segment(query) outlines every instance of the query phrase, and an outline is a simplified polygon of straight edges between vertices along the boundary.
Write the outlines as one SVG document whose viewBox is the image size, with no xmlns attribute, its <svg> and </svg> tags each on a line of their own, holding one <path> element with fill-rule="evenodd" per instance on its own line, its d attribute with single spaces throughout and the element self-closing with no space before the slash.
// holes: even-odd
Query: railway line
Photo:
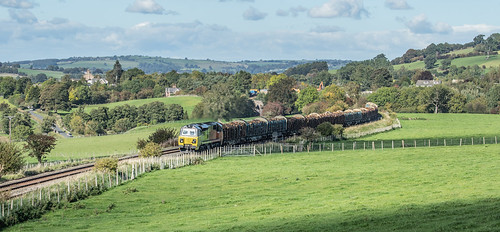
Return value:
<svg viewBox="0 0 500 232">
<path fill-rule="evenodd" d="M 10 181 L 0 184 L 0 193 L 10 191 L 10 197 L 14 197 L 22 195 L 22 189 L 28 188 L 44 183 L 76 175 L 82 173 L 87 172 L 93 169 L 95 163 L 89 163 L 65 169 L 43 173 L 38 175 L 32 176 Z M 173 148 L 169 149 L 162 150 L 162 155 L 170 155 L 175 154 L 180 152 L 178 148 Z M 119 162 L 133 159 L 138 158 L 138 154 L 119 158 Z M 13 191 L 17 193 L 12 192 Z"/>
</svg>

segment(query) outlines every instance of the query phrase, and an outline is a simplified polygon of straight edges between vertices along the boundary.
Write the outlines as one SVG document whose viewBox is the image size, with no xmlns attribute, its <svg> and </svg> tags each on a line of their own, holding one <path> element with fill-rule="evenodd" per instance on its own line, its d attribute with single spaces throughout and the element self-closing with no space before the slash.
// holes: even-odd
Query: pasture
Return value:
<svg viewBox="0 0 500 232">
<path fill-rule="evenodd" d="M 413 139 L 438 138 L 464 138 L 474 136 L 499 136 L 500 118 L 498 115 L 486 114 L 432 114 L 410 113 L 397 113 L 398 117 L 400 121 L 402 128 L 383 133 L 368 136 L 361 138 L 364 140 L 390 140 Z"/>
<path fill-rule="evenodd" d="M 171 170 L 156 171 L 97 196 L 70 205 L 46 214 L 40 219 L 17 225 L 6 231 L 162 231 L 312 231 L 459 231 L 463 230 L 492 231 L 500 228 L 500 191 L 498 169 L 500 165 L 500 145 L 483 146 L 443 147 L 389 150 L 302 153 L 253 157 L 224 157 L 200 165 Z"/>
<path fill-rule="evenodd" d="M 59 79 L 66 74 L 62 73 L 64 72 L 57 71 L 43 70 L 39 70 L 23 68 L 19 68 L 19 70 L 17 71 L 25 73 L 29 76 L 36 76 L 37 74 L 44 73 L 48 78 L 53 77 L 57 79 Z"/>
<path fill-rule="evenodd" d="M 173 96 L 171 97 L 154 98 L 142 99 L 130 100 L 111 103 L 92 105 L 85 106 L 85 112 L 88 113 L 92 110 L 101 107 L 107 107 L 111 109 L 115 107 L 127 104 L 131 106 L 135 106 L 138 107 L 142 105 L 151 103 L 157 101 L 162 102 L 167 105 L 170 104 L 178 104 L 182 106 L 187 111 L 190 116 L 195 106 L 200 102 L 202 98 L 198 96 Z"/>
</svg>

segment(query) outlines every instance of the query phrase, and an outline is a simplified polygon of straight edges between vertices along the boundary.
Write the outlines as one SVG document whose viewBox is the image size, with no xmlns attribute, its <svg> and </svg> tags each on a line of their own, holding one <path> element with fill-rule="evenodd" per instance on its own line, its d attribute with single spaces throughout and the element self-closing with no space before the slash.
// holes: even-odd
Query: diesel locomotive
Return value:
<svg viewBox="0 0 500 232">
<path fill-rule="evenodd" d="M 186 125 L 181 128 L 178 143 L 181 150 L 202 150 L 225 145 L 232 145 L 259 141 L 263 140 L 276 139 L 299 134 L 300 129 L 307 127 L 315 128 L 320 124 L 324 122 L 329 122 L 333 124 L 340 124 L 346 127 L 378 120 L 380 118 L 377 105 L 373 103 L 367 103 L 364 108 L 343 111 L 331 112 L 327 112 L 320 114 L 314 113 L 304 116 L 299 114 L 288 117 L 280 116 L 269 118 L 260 117 L 249 121 L 241 120 L 236 120 L 228 123 L 212 122 L 198 123 Z"/>
</svg>

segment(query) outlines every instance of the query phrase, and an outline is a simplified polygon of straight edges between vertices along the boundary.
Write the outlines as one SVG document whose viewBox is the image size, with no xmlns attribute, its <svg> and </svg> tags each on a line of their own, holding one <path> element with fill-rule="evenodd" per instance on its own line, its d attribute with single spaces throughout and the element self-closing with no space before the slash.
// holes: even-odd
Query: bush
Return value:
<svg viewBox="0 0 500 232">
<path fill-rule="evenodd" d="M 21 150 L 17 148 L 15 144 L 11 143 L 0 142 L 0 177 L 7 173 L 12 173 L 16 172 L 20 170 L 24 164 L 24 162 Z"/>
<path fill-rule="evenodd" d="M 143 149 L 146 145 L 148 142 L 147 140 L 143 139 L 139 138 L 141 139 L 138 139 L 136 148 L 139 150 Z"/>
<path fill-rule="evenodd" d="M 161 149 L 159 145 L 153 142 L 148 142 L 143 149 L 141 149 L 139 153 L 139 157 L 149 157 L 160 156 L 161 154 Z"/>
<path fill-rule="evenodd" d="M 175 129 L 173 128 L 159 128 L 152 134 L 148 137 L 148 142 L 153 142 L 157 144 L 161 144 L 168 141 L 169 140 L 177 137 L 177 133 Z"/>
<path fill-rule="evenodd" d="M 335 124 L 334 126 L 333 124 L 333 135 L 334 135 L 338 137 L 342 137 L 345 129 L 343 126 L 344 125 L 339 124 Z"/>
<path fill-rule="evenodd" d="M 113 172 L 114 172 L 117 170 L 118 164 L 118 160 L 117 158 L 113 158 L 109 157 L 111 158 L 105 158 L 99 159 L 95 162 L 94 169 L 98 171 Z"/>
<path fill-rule="evenodd" d="M 329 136 L 333 134 L 334 130 L 333 125 L 329 122 L 324 122 L 317 126 L 316 130 L 323 136 Z"/>
<path fill-rule="evenodd" d="M 304 140 L 311 141 L 318 138 L 319 136 L 317 132 L 312 128 L 308 127 L 303 127 L 305 128 L 300 129 L 299 133 L 300 131 L 301 136 Z"/>
</svg>

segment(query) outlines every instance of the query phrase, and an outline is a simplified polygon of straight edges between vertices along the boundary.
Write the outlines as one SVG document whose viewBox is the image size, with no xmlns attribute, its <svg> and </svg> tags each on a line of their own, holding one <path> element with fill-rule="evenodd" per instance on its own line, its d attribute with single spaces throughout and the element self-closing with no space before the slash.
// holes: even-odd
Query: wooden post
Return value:
<svg viewBox="0 0 500 232">
<path fill-rule="evenodd" d="M 309 143 L 307 147 L 307 151 L 309 154 L 310 147 Z"/>
<path fill-rule="evenodd" d="M 416 140 L 414 140 L 414 147 L 416 148 L 417 147 L 416 142 Z"/>
<path fill-rule="evenodd" d="M 383 141 L 381 141 L 381 148 L 383 151 L 384 148 Z"/>
<path fill-rule="evenodd" d="M 497 136 L 495 136 L 495 144 L 497 144 Z"/>
<path fill-rule="evenodd" d="M 485 137 L 483 137 L 483 145 L 485 145 Z"/>
<path fill-rule="evenodd" d="M 405 145 L 404 147 L 404 140 L 402 140 L 402 147 L 404 150 Z"/>
<path fill-rule="evenodd" d="M 355 148 L 356 142 L 353 142 L 352 147 L 353 145 L 353 150 L 355 150 Z"/>
<path fill-rule="evenodd" d="M 392 149 L 394 149 L 394 141 L 392 139 Z"/>
<path fill-rule="evenodd" d="M 253 151 L 253 156 L 255 156 L 256 152 L 256 148 L 254 144 Z"/>
<path fill-rule="evenodd" d="M 375 145 L 373 144 L 375 144 L 373 140 L 372 143 L 372 150 L 375 150 Z"/>
<path fill-rule="evenodd" d="M 460 138 L 460 145 L 458 146 L 462 146 L 462 138 Z"/>
<path fill-rule="evenodd" d="M 471 142 L 472 140 L 471 144 L 472 143 L 473 146 L 474 144 L 474 138 L 472 136 Z"/>
<path fill-rule="evenodd" d="M 444 146 L 446 146 L 446 139 L 444 139 Z"/>
<path fill-rule="evenodd" d="M 283 154 L 283 147 L 280 143 L 281 154 Z"/>
<path fill-rule="evenodd" d="M 332 152 L 334 152 L 334 143 L 332 143 L 332 147 L 331 148 Z"/>
<path fill-rule="evenodd" d="M 342 151 L 344 151 L 344 143 L 342 143 Z"/>
<path fill-rule="evenodd" d="M 365 151 L 366 149 L 366 142 L 363 142 L 363 147 Z"/>
<path fill-rule="evenodd" d="M 428 146 L 431 147 L 430 140 L 429 138 L 428 142 Z"/>
</svg>

